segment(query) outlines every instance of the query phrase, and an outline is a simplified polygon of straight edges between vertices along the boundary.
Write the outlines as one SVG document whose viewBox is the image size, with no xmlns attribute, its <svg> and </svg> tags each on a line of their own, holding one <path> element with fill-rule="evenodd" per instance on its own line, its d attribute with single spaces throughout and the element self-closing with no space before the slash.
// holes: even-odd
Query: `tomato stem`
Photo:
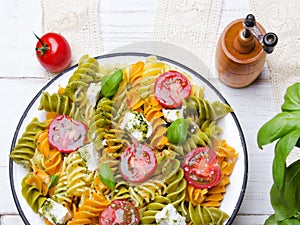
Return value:
<svg viewBox="0 0 300 225">
<path fill-rule="evenodd" d="M 35 36 L 41 44 L 43 46 L 39 48 L 35 47 L 37 48 L 35 50 L 40 53 L 40 57 L 41 56 L 45 55 L 48 50 L 50 49 L 48 45 L 43 42 L 40 37 L 39 37 L 34 33 Z"/>
</svg>

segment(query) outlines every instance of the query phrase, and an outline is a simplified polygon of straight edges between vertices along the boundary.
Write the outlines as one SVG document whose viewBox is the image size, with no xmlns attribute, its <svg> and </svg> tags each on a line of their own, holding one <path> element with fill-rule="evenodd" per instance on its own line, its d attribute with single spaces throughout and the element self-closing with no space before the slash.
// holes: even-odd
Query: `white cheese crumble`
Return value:
<svg viewBox="0 0 300 225">
<path fill-rule="evenodd" d="M 184 117 L 183 114 L 183 108 L 177 109 L 165 109 L 163 108 L 162 110 L 164 117 L 167 121 L 168 122 L 170 123 L 174 121 L 179 118 L 183 118 Z"/>
<path fill-rule="evenodd" d="M 98 167 L 98 158 L 97 153 L 94 147 L 94 145 L 93 143 L 89 143 L 89 144 L 83 146 L 78 149 L 78 152 L 83 159 L 85 161 L 89 171 L 95 171 Z"/>
<path fill-rule="evenodd" d="M 62 205 L 49 198 L 44 202 L 44 203 L 42 207 L 39 210 L 39 212 L 47 218 L 49 222 L 55 225 L 62 225 L 66 223 L 67 221 L 71 219 L 71 215 L 68 210 L 67 208 L 66 208 Z"/>
<path fill-rule="evenodd" d="M 120 126 L 121 129 L 125 130 L 130 133 L 131 133 L 132 136 L 139 141 L 143 141 L 147 139 L 152 133 L 153 129 L 151 125 L 141 113 L 132 111 L 130 111 L 126 113 L 122 122 Z"/>
<path fill-rule="evenodd" d="M 99 83 L 90 83 L 90 85 L 88 89 L 87 90 L 87 94 L 86 94 L 88 99 L 93 107 L 94 106 L 95 106 L 97 102 L 99 95 L 99 94 L 101 90 L 101 82 L 97 82 Z"/>
<path fill-rule="evenodd" d="M 186 225 L 185 218 L 180 215 L 172 204 L 168 204 L 159 212 L 155 215 L 156 223 L 159 225 Z"/>
</svg>

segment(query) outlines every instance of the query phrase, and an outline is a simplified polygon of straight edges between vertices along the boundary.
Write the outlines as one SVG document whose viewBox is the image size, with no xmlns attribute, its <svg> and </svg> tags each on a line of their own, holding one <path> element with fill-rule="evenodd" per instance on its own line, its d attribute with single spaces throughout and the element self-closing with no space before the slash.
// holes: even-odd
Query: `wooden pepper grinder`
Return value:
<svg viewBox="0 0 300 225">
<path fill-rule="evenodd" d="M 250 13 L 245 19 L 239 19 L 234 21 L 227 26 L 223 32 L 218 42 L 216 52 L 216 67 L 218 71 L 220 80 L 227 85 L 234 88 L 241 88 L 250 85 L 260 74 L 264 66 L 266 58 L 266 53 L 268 54 L 272 53 L 278 41 L 276 34 L 272 33 L 266 33 L 263 27 L 255 21 L 255 17 Z"/>
</svg>

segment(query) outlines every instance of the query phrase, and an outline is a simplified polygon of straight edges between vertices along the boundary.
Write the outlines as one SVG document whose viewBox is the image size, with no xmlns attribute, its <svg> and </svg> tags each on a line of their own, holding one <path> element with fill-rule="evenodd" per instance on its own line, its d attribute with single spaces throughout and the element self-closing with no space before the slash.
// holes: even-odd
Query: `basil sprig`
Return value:
<svg viewBox="0 0 300 225">
<path fill-rule="evenodd" d="M 170 142 L 174 144 L 181 144 L 185 143 L 188 131 L 188 123 L 186 119 L 182 118 L 178 118 L 170 125 L 167 131 L 167 137 Z"/>
<path fill-rule="evenodd" d="M 48 188 L 49 189 L 55 186 L 58 182 L 60 177 L 58 176 L 60 175 L 51 175 L 50 180 L 50 182 Z"/>
<path fill-rule="evenodd" d="M 114 175 L 111 169 L 108 164 L 102 162 L 99 168 L 99 174 L 101 182 L 105 185 L 112 189 L 116 188 L 115 187 L 115 180 Z"/>
<path fill-rule="evenodd" d="M 101 94 L 105 97 L 111 97 L 116 93 L 123 78 L 123 73 L 121 69 L 119 69 L 110 74 L 109 74 L 103 77 L 101 81 Z"/>
<path fill-rule="evenodd" d="M 281 109 L 283 111 L 276 115 L 262 126 L 258 131 L 257 140 L 258 146 L 261 148 L 266 145 L 278 140 L 275 147 L 275 154 L 273 162 L 273 171 L 272 169 L 274 183 L 270 192 L 271 203 L 274 210 L 275 214 L 271 216 L 265 221 L 265 225 L 300 225 L 300 159 L 297 159 L 295 162 L 288 166 L 286 164 L 286 160 L 291 151 L 297 146 L 299 146 L 300 141 L 300 83 L 296 83 L 287 88 L 287 89 Z"/>
</svg>

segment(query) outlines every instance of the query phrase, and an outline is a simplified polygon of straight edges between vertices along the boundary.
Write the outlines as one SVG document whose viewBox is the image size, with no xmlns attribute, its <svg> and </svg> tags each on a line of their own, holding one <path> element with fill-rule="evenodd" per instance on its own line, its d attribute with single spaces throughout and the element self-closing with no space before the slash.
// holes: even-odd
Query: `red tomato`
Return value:
<svg viewBox="0 0 300 225">
<path fill-rule="evenodd" d="M 124 200 L 113 200 L 111 204 L 101 213 L 100 218 L 100 224 L 103 225 L 117 225 L 115 224 L 122 225 L 138 225 L 139 223 L 139 214 L 138 210 L 131 202 Z"/>
<path fill-rule="evenodd" d="M 182 105 L 182 103 L 183 99 L 187 99 L 189 96 L 191 92 L 191 85 L 188 79 L 182 74 L 176 71 L 168 71 L 157 78 L 154 89 L 154 93 L 156 98 L 159 102 L 162 105 L 167 108 L 176 108 Z"/>
<path fill-rule="evenodd" d="M 59 115 L 51 121 L 48 131 L 48 139 L 51 146 L 62 152 L 67 153 L 73 152 L 86 143 L 86 134 L 88 129 L 86 125 L 69 117 L 65 115 Z"/>
<path fill-rule="evenodd" d="M 40 38 L 36 36 L 38 39 L 38 41 L 36 45 L 36 51 L 37 57 L 42 66 L 47 70 L 51 72 L 60 72 L 63 70 L 70 64 L 71 60 L 71 50 L 70 46 L 67 41 L 62 35 L 55 33 L 48 33 L 46 34 Z"/>
<path fill-rule="evenodd" d="M 209 188 L 216 186 L 219 182 L 221 178 L 222 174 L 219 164 L 219 160 L 214 150 L 206 147 L 201 147 L 193 150 L 186 155 L 183 161 L 182 167 L 184 171 L 185 178 L 188 183 L 196 188 L 204 189 Z"/>
<path fill-rule="evenodd" d="M 120 170 L 122 176 L 126 181 L 134 183 L 139 183 L 145 181 L 151 177 L 155 171 L 157 167 L 157 160 L 154 152 L 152 149 L 145 145 L 139 144 L 133 144 L 127 148 L 121 155 Z"/>
</svg>

